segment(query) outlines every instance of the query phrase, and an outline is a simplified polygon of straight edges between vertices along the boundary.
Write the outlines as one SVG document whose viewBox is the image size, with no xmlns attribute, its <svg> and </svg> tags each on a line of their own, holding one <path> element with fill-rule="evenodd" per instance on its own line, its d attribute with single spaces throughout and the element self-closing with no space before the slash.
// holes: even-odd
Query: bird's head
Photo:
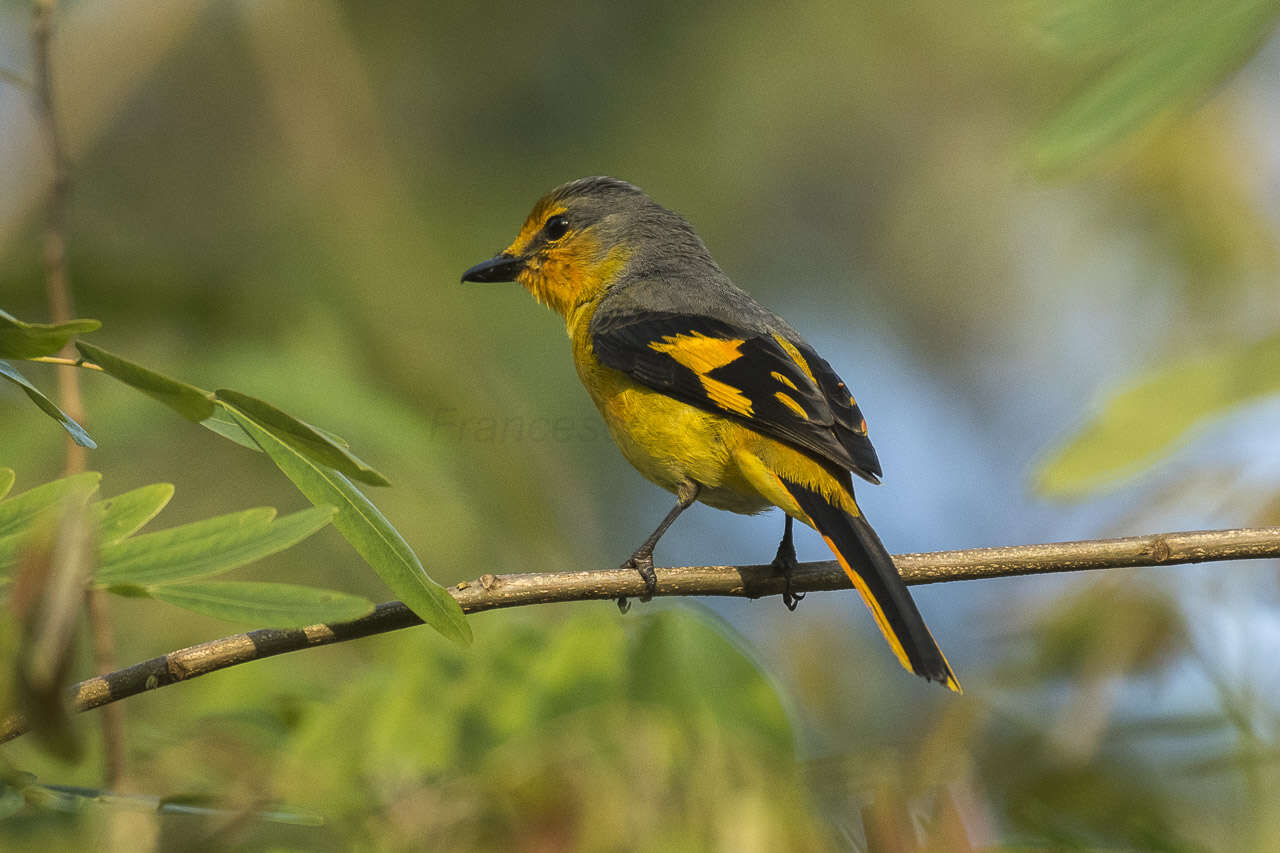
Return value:
<svg viewBox="0 0 1280 853">
<path fill-rule="evenodd" d="M 539 300 L 565 317 L 577 306 L 597 298 L 630 271 L 640 270 L 653 275 L 669 264 L 713 263 L 704 245 L 683 218 L 657 204 L 633 184 L 610 177 L 588 177 L 562 185 L 538 200 L 514 241 L 499 254 L 468 269 L 461 277 L 464 282 L 518 282 Z"/>
</svg>

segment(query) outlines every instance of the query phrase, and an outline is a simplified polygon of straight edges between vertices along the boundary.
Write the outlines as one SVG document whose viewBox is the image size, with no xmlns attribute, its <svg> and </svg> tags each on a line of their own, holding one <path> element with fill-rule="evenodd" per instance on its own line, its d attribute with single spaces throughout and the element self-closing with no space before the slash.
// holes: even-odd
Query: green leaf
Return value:
<svg viewBox="0 0 1280 853">
<path fill-rule="evenodd" d="M 28 529 L 44 511 L 57 506 L 68 494 L 84 489 L 91 495 L 100 485 L 101 474 L 94 472 L 83 472 L 35 487 L 13 497 L 0 501 L 0 537 Z"/>
<path fill-rule="evenodd" d="M 219 408 L 208 418 L 201 421 L 201 425 L 227 439 L 257 452 L 263 452 L 258 445 L 225 410 Z M 349 442 L 340 436 L 314 425 L 309 425 L 311 429 L 344 450 L 350 447 Z"/>
<path fill-rule="evenodd" d="M 142 585 L 123 583 L 106 586 L 105 589 L 109 592 L 122 597 L 133 598 L 151 598 L 148 587 Z"/>
<path fill-rule="evenodd" d="M 26 323 L 0 309 L 0 358 L 30 359 L 51 355 L 62 349 L 70 338 L 76 335 L 94 331 L 102 326 L 99 321 L 91 319 L 78 319 L 59 324 Z"/>
<path fill-rule="evenodd" d="M 23 530 L 0 537 L 0 584 L 8 583 L 10 572 L 30 538 L 31 530 Z"/>
<path fill-rule="evenodd" d="M 1081 497 L 1121 482 L 1146 469 L 1171 452 L 1198 421 L 1267 394 L 1280 393 L 1280 334 L 1250 344 L 1229 348 L 1218 353 L 1187 358 L 1157 370 L 1105 400 L 1092 420 L 1040 465 L 1033 479 L 1038 492 L 1054 497 Z"/>
<path fill-rule="evenodd" d="M 174 493 L 174 485 L 165 483 L 158 483 L 138 488 L 112 498 L 98 501 L 90 506 L 91 517 L 98 524 L 98 541 L 100 545 L 112 544 L 130 536 L 158 514 L 171 499 Z"/>
<path fill-rule="evenodd" d="M 171 484 L 155 484 L 131 491 L 113 498 L 95 502 L 88 507 L 92 522 L 98 526 L 98 541 L 100 545 L 113 543 L 130 535 L 152 518 L 166 505 L 172 496 L 174 489 Z M 20 505 L 16 511 L 26 519 L 15 521 L 21 528 L 0 537 L 0 572 L 13 565 L 27 541 L 31 526 L 42 513 L 56 507 L 62 496 L 74 488 L 76 480 L 59 480 L 25 494 L 9 502 L 0 502 L 0 517 L 6 516 L 12 505 L 20 501 L 30 501 L 24 510 Z M 91 483 L 96 487 L 100 475 L 90 473 L 78 475 L 87 485 Z M 29 500 L 28 495 L 36 496 Z"/>
<path fill-rule="evenodd" d="M 189 420 L 199 423 L 210 417 L 215 411 L 211 393 L 146 368 L 85 342 L 77 341 L 75 345 L 84 357 L 100 366 L 108 375 L 139 390 L 173 409 Z"/>
<path fill-rule="evenodd" d="M 76 443 L 87 448 L 96 448 L 96 444 L 82 427 L 43 394 L 6 361 L 0 361 L 0 375 L 18 385 L 35 404 L 48 415 L 58 421 L 71 436 Z"/>
<path fill-rule="evenodd" d="M 94 579 L 95 585 L 105 587 L 120 584 L 152 585 L 170 583 L 219 574 L 285 549 L 306 538 L 334 519 L 335 509 L 331 506 L 318 506 L 273 520 L 276 511 L 268 507 L 246 510 L 127 539 L 101 548 L 99 568 Z"/>
<path fill-rule="evenodd" d="M 249 435 L 225 410 L 215 407 L 215 412 L 209 417 L 201 421 L 200 424 L 215 433 L 234 442 L 257 452 L 262 452 L 260 448 Z"/>
<path fill-rule="evenodd" d="M 471 641 L 471 629 L 458 603 L 446 590 L 430 579 L 418 558 L 399 533 L 382 514 L 353 484 L 338 472 L 321 465 L 283 441 L 229 404 L 224 402 L 228 410 L 305 496 L 315 504 L 332 504 L 340 508 L 333 524 L 398 597 L 426 623 L 450 639 L 465 644 Z"/>
<path fill-rule="evenodd" d="M 15 473 L 13 469 L 7 468 L 0 468 L 0 500 L 5 497 L 15 481 Z"/>
<path fill-rule="evenodd" d="M 215 392 L 218 399 L 230 404 L 242 414 L 250 418 L 292 447 L 320 464 L 336 470 L 355 480 L 371 485 L 386 486 L 391 484 L 384 476 L 361 461 L 340 444 L 333 441 L 328 435 L 261 400 L 228 389 L 220 389 Z"/>
<path fill-rule="evenodd" d="M 206 582 L 150 587 L 146 590 L 154 598 L 199 613 L 221 619 L 277 628 L 303 627 L 312 624 L 347 621 L 367 615 L 373 611 L 374 603 L 362 597 L 336 591 L 290 584 L 257 582 Z"/>
<path fill-rule="evenodd" d="M 97 490 L 102 476 L 95 472 L 83 472 L 78 474 L 39 486 L 12 498 L 0 502 L 0 585 L 9 583 L 8 573 L 20 556 L 33 542 L 33 529 L 51 514 L 56 513 L 68 496 L 83 491 L 85 499 Z"/>
<path fill-rule="evenodd" d="M 1169 3 L 1148 18 L 1141 30 L 1131 36 L 1132 47 L 1043 126 L 1034 141 L 1033 156 L 1036 167 L 1048 173 L 1069 168 L 1138 130 L 1152 120 L 1190 105 L 1255 53 L 1273 27 L 1280 5 L 1273 0 L 1215 0 L 1211 2 Z"/>
<path fill-rule="evenodd" d="M 327 440 L 345 450 L 350 449 L 350 443 L 344 438 L 330 431 L 315 425 L 309 425 L 311 429 L 317 432 Z M 386 485 L 390 485 L 388 482 Z"/>
</svg>

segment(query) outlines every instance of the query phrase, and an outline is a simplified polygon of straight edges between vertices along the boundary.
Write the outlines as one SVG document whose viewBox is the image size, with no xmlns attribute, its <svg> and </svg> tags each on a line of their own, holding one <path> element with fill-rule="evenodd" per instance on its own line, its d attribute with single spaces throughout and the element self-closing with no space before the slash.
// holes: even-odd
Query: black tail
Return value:
<svg viewBox="0 0 1280 853">
<path fill-rule="evenodd" d="M 852 514 L 809 488 L 781 478 L 783 484 L 822 536 L 871 611 L 881 631 L 904 667 L 916 674 L 960 692 L 960 685 L 916 607 L 890 556 L 873 529 L 860 513 Z"/>
</svg>

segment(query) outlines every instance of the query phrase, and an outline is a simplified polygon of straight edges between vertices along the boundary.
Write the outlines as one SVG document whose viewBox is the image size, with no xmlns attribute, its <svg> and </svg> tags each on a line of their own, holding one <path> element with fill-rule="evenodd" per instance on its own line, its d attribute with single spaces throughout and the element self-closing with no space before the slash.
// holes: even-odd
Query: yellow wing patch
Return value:
<svg viewBox="0 0 1280 853">
<path fill-rule="evenodd" d="M 798 388 L 792 380 L 784 374 L 773 370 L 770 375 L 777 381 L 789 387 L 793 390 L 799 390 Z"/>
<path fill-rule="evenodd" d="M 696 332 L 664 337 L 662 342 L 650 342 L 649 347 L 654 350 L 668 355 L 680 364 L 701 375 L 726 365 L 741 357 L 741 346 L 746 342 L 742 339 L 729 339 L 712 337 Z"/>
<path fill-rule="evenodd" d="M 799 366 L 815 387 L 820 386 L 806 360 L 795 345 L 777 333 L 773 333 L 772 336 L 779 345 L 795 363 Z"/>
<path fill-rule="evenodd" d="M 721 381 L 704 376 L 698 376 L 710 399 L 722 408 L 745 417 L 750 417 L 754 414 L 751 402 L 741 391 Z"/>
<path fill-rule="evenodd" d="M 710 372 L 733 362 L 742 356 L 741 346 L 746 342 L 742 339 L 729 339 L 712 337 L 696 332 L 664 337 L 661 342 L 655 341 L 648 343 L 651 349 L 669 356 L 678 363 L 694 372 L 698 377 L 709 399 L 722 408 L 746 417 L 753 415 L 752 402 L 738 389 L 722 381 L 706 376 Z"/>
<path fill-rule="evenodd" d="M 809 416 L 801 405 L 784 392 L 775 392 L 774 397 L 796 414 L 803 419 L 808 420 Z"/>
</svg>

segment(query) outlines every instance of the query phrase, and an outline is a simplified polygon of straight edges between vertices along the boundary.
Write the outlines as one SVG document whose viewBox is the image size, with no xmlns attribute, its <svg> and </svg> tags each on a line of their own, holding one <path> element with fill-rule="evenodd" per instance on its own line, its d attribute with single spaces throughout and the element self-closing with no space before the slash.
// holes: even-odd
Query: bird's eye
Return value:
<svg viewBox="0 0 1280 853">
<path fill-rule="evenodd" d="M 563 215 L 557 215 L 548 219 L 544 225 L 543 231 L 548 241 L 556 241 L 563 237 L 569 229 L 569 223 L 567 217 Z"/>
</svg>

